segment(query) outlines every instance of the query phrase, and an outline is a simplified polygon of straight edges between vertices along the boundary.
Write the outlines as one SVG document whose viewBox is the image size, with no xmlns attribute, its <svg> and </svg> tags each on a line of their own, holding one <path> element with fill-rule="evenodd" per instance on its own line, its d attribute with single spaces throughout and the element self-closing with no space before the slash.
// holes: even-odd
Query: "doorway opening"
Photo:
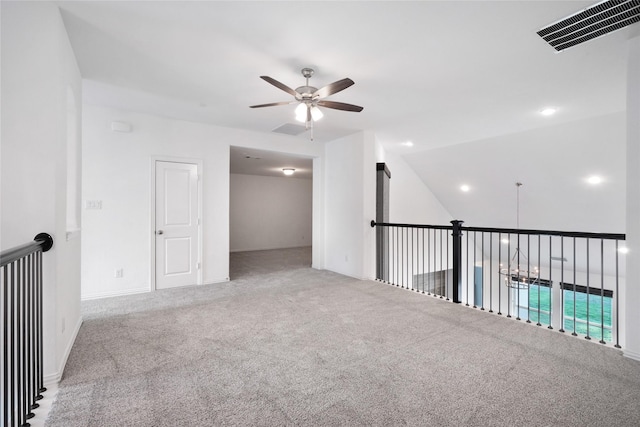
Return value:
<svg viewBox="0 0 640 427">
<path fill-rule="evenodd" d="M 230 274 L 231 280 L 247 275 L 277 271 L 294 267 L 311 266 L 313 221 L 313 158 L 295 155 L 233 146 L 230 149 Z"/>
</svg>

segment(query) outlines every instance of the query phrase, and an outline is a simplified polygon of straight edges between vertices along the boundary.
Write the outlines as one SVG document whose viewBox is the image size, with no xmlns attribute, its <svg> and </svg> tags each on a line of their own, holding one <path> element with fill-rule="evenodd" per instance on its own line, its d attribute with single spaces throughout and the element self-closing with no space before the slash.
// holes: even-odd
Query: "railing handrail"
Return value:
<svg viewBox="0 0 640 427">
<path fill-rule="evenodd" d="M 564 237 L 571 237 L 588 238 L 612 240 L 626 240 L 626 234 L 616 233 L 577 232 L 573 231 L 542 230 L 528 229 L 501 228 L 483 227 L 474 227 L 462 226 L 459 228 L 463 231 L 487 232 L 507 234 L 542 235 L 548 235 Z M 405 228 L 445 229 L 453 230 L 453 226 L 439 225 L 412 224 L 396 223 L 377 223 L 372 220 L 371 227 L 380 226 L 391 226 Z"/>
<path fill-rule="evenodd" d="M 391 223 L 375 222 L 373 219 L 371 222 L 371 227 L 380 226 L 391 226 L 407 228 L 413 228 L 436 229 L 442 229 L 453 230 L 453 225 L 445 226 L 436 225 L 414 224 Z"/>
<path fill-rule="evenodd" d="M 502 306 L 507 309 L 506 316 L 521 320 L 521 308 L 520 291 L 537 282 L 538 303 L 529 300 L 529 294 L 525 293 L 526 318 L 527 324 L 537 320 L 536 326 L 546 323 L 549 328 L 565 332 L 564 313 L 572 310 L 573 336 L 583 335 L 586 340 L 592 340 L 591 332 L 599 336 L 600 344 L 615 343 L 614 348 L 620 348 L 619 308 L 621 279 L 620 274 L 620 253 L 624 253 L 625 233 L 608 233 L 463 226 L 462 220 L 452 220 L 450 225 L 409 224 L 371 221 L 371 227 L 379 226 L 376 235 L 376 279 L 386 283 L 435 296 L 485 310 L 485 300 L 489 302 L 489 312 L 493 313 L 493 305 L 497 303 L 497 314 L 502 316 Z M 558 313 L 541 320 L 540 316 L 544 313 L 539 289 L 544 279 L 551 284 L 552 277 L 558 285 L 545 291 L 545 306 L 559 305 Z M 578 320 L 585 316 L 577 311 L 576 293 L 587 296 L 581 304 L 586 313 L 586 331 L 576 327 Z M 573 292 L 573 308 L 566 306 L 565 291 Z M 600 321 L 592 324 L 591 313 Z M 592 296 L 599 297 L 599 301 L 591 301 Z M 517 236 L 517 245 L 512 243 Z"/>
<path fill-rule="evenodd" d="M 46 233 L 40 233 L 34 237 L 34 241 L 5 250 L 0 253 L 0 267 L 3 267 L 40 249 L 44 252 L 47 252 L 53 245 L 53 237 Z"/>
</svg>

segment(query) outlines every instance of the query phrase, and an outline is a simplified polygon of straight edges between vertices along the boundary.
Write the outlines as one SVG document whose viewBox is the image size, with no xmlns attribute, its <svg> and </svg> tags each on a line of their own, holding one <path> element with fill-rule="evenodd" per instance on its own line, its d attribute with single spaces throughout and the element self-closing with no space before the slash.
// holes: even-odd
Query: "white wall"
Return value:
<svg viewBox="0 0 640 427">
<path fill-rule="evenodd" d="M 91 298 L 147 291 L 153 288 L 151 281 L 151 244 L 153 228 L 151 221 L 151 161 L 154 156 L 202 160 L 203 212 L 203 283 L 213 283 L 228 280 L 230 190 L 229 151 L 231 145 L 270 150 L 313 157 L 322 155 L 322 146 L 302 142 L 298 139 L 278 134 L 258 133 L 170 119 L 151 115 L 85 104 L 83 114 L 83 201 L 102 201 L 102 210 L 82 210 L 83 229 L 82 298 Z M 109 124 L 114 120 L 128 123 L 133 127 L 130 133 L 112 132 Z M 115 269 L 123 269 L 123 278 L 115 278 Z"/>
<path fill-rule="evenodd" d="M 231 252 L 308 246 L 312 245 L 312 180 L 289 177 L 273 177 L 239 174 L 231 174 L 230 185 L 230 248 Z"/>
<path fill-rule="evenodd" d="M 391 174 L 389 194 L 390 202 L 390 222 L 399 223 L 443 225 L 451 225 L 450 221 L 454 219 L 428 187 L 402 157 L 396 154 L 377 150 L 378 162 L 385 162 Z"/>
<path fill-rule="evenodd" d="M 375 218 L 375 186 L 376 172 L 374 152 L 375 143 L 372 135 L 365 132 L 362 132 L 327 143 L 325 147 L 324 182 L 325 206 L 325 267 L 330 270 L 357 278 L 373 278 L 375 271 L 373 263 L 374 253 L 374 234 L 369 224 L 370 220 Z"/>
<path fill-rule="evenodd" d="M 68 128 L 67 106 L 71 102 L 79 106 L 81 102 L 81 86 L 80 73 L 57 7 L 51 3 L 37 2 L 2 2 L 1 41 L 2 79 L 1 84 L 2 124 L 1 137 L 2 143 L 1 248 L 5 249 L 30 241 L 41 231 L 52 235 L 55 242 L 52 250 L 44 254 L 44 366 L 45 382 L 59 381 L 67 357 L 81 321 L 80 310 L 80 240 L 75 231 L 67 241 L 67 179 L 79 165 L 68 163 L 80 158 L 80 144 L 76 145 L 76 153 L 67 154 L 67 136 L 80 134 L 80 111 L 76 110 L 71 125 L 75 121 L 77 129 Z M 80 202 L 77 198 L 69 203 L 71 209 Z"/>
<path fill-rule="evenodd" d="M 375 279 L 375 230 L 370 227 L 370 220 L 375 219 L 376 199 L 376 162 L 385 162 L 391 172 L 390 187 L 390 222 L 448 225 L 452 218 L 429 189 L 401 157 L 384 151 L 371 132 L 361 132 L 326 144 L 325 150 L 323 191 L 325 195 L 324 227 L 325 243 L 325 261 L 327 269 L 358 278 Z"/>
<path fill-rule="evenodd" d="M 627 163 L 626 222 L 627 244 L 629 251 L 627 255 L 627 268 L 626 275 L 629 279 L 624 302 L 626 310 L 626 324 L 628 332 L 626 342 L 625 355 L 636 360 L 640 360 L 640 312 L 638 308 L 640 301 L 640 286 L 638 286 L 638 278 L 640 276 L 640 140 L 640 92 L 640 31 L 629 42 L 628 82 L 626 159 Z"/>
</svg>

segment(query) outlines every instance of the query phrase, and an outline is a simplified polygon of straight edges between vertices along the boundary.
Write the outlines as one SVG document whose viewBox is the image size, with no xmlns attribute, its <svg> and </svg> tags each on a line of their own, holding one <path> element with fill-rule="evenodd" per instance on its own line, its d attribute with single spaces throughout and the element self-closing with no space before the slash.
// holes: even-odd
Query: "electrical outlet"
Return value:
<svg viewBox="0 0 640 427">
<path fill-rule="evenodd" d="M 115 272 L 115 278 L 122 278 L 123 276 L 123 270 L 121 267 L 120 269 L 116 269 Z"/>
</svg>

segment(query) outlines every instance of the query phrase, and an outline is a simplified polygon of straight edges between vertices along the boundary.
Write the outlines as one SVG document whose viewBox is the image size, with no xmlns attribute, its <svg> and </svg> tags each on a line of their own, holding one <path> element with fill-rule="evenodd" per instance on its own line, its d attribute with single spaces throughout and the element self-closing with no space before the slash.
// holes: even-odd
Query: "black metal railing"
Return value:
<svg viewBox="0 0 640 427">
<path fill-rule="evenodd" d="M 34 241 L 0 253 L 0 299 L 2 308 L 1 331 L 3 339 L 3 347 L 0 357 L 2 361 L 1 381 L 2 407 L 2 426 L 29 426 L 28 420 L 34 416 L 32 411 L 39 406 L 36 402 L 43 398 L 42 393 L 46 390 L 43 385 L 43 332 L 42 303 L 42 253 L 48 251 L 53 245 L 53 238 L 44 232 L 35 237 Z"/>
<path fill-rule="evenodd" d="M 377 227 L 377 280 L 465 305 L 549 328 L 621 348 L 621 314 L 619 300 L 620 290 L 624 284 L 624 234 L 574 232 L 496 228 L 464 227 L 462 221 L 454 220 L 451 226 L 443 226 L 370 222 L 372 227 Z"/>
</svg>

